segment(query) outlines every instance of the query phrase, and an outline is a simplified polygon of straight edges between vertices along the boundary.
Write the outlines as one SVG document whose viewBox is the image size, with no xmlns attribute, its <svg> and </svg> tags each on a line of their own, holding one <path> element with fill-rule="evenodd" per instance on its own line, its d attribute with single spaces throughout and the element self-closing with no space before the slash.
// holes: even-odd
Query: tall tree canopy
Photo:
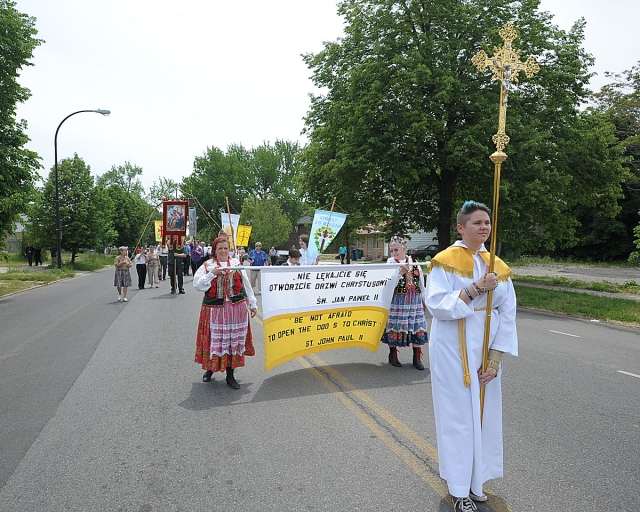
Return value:
<svg viewBox="0 0 640 512">
<path fill-rule="evenodd" d="M 276 247 L 287 241 L 293 228 L 293 224 L 283 212 L 279 201 L 273 198 L 266 197 L 260 199 L 255 196 L 251 196 L 244 200 L 240 221 L 241 223 L 251 225 L 252 229 L 250 238 L 249 249 L 253 248 L 255 242 L 261 242 L 266 250 L 272 246 Z"/>
<path fill-rule="evenodd" d="M 41 166 L 37 154 L 24 148 L 29 139 L 26 134 L 27 122 L 16 120 L 16 105 L 27 100 L 31 92 L 18 84 L 19 72 L 23 67 L 33 65 L 29 62 L 32 57 L 34 49 L 44 41 L 36 39 L 35 19 L 19 12 L 15 8 L 15 1 L 0 0 L 0 241 L 4 241 L 7 234 L 13 231 L 15 223 L 21 213 L 26 213 L 28 204 L 33 197 L 34 183 L 38 176 L 37 171 Z"/>
<path fill-rule="evenodd" d="M 614 220 L 609 219 L 605 222 L 598 218 L 595 219 L 592 237 L 593 243 L 597 243 L 597 253 L 613 258 L 626 257 L 634 249 L 633 238 L 635 228 L 640 236 L 640 67 L 639 63 L 631 69 L 618 74 L 606 73 L 611 82 L 594 95 L 595 105 L 592 109 L 605 115 L 615 125 L 615 135 L 621 148 L 624 149 L 627 160 L 624 165 L 629 171 L 623 187 L 624 197 L 619 201 L 620 211 Z M 586 240 L 581 238 L 581 247 Z"/>
<path fill-rule="evenodd" d="M 114 165 L 110 169 L 96 179 L 96 185 L 106 188 L 113 184 L 117 184 L 124 191 L 142 199 L 145 194 L 144 188 L 139 178 L 143 172 L 142 168 L 128 161 L 123 164 L 118 166 Z"/>
<path fill-rule="evenodd" d="M 302 212 L 298 189 L 300 177 L 300 148 L 297 143 L 277 140 L 275 144 L 265 143 L 255 148 L 248 149 L 238 144 L 229 145 L 226 152 L 214 147 L 208 148 L 202 156 L 195 158 L 193 173 L 184 178 L 181 187 L 182 193 L 196 198 L 217 220 L 217 212 L 226 210 L 225 198 L 229 199 L 231 213 L 240 213 L 246 198 L 254 198 L 259 201 L 267 199 L 277 201 L 282 211 L 292 223 L 297 221 Z"/>
<path fill-rule="evenodd" d="M 493 165 L 487 157 L 496 150 L 490 139 L 497 129 L 499 85 L 473 67 L 471 59 L 481 49 L 492 55 L 494 47 L 503 44 L 497 32 L 510 20 L 520 35 L 513 45 L 536 59 L 542 70 L 510 92 L 506 131 L 512 140 L 505 150 L 509 157 L 502 168 L 499 238 L 514 252 L 575 244 L 576 218 L 566 215 L 578 204 L 593 204 L 610 215 L 616 213 L 616 202 L 625 173 L 606 121 L 597 115 L 581 114 L 578 107 L 588 96 L 587 84 L 592 57 L 581 48 L 585 20 L 579 20 L 568 33 L 551 24 L 551 14 L 538 11 L 539 1 L 507 2 L 500 0 L 447 0 L 423 2 L 386 0 L 343 0 L 337 9 L 345 19 L 345 34 L 339 41 L 326 43 L 321 52 L 304 56 L 316 85 L 327 93 L 313 96 L 305 125 L 310 141 L 305 153 L 305 191 L 318 202 L 329 203 L 331 195 L 372 221 L 386 221 L 389 232 L 406 233 L 417 227 L 427 231 L 437 229 L 441 248 L 450 244 L 455 210 L 464 198 L 492 203 Z"/>
<path fill-rule="evenodd" d="M 113 203 L 102 187 L 94 187 L 94 179 L 90 172 L 90 168 L 76 153 L 73 158 L 67 158 L 60 161 L 58 167 L 59 199 L 62 236 L 62 249 L 71 252 L 73 263 L 77 254 L 83 250 L 96 247 L 104 247 L 113 242 L 116 235 L 112 225 Z M 55 168 L 52 168 L 45 184 L 40 193 L 40 200 L 33 204 L 30 213 L 30 234 L 39 246 L 56 251 Z"/>
</svg>

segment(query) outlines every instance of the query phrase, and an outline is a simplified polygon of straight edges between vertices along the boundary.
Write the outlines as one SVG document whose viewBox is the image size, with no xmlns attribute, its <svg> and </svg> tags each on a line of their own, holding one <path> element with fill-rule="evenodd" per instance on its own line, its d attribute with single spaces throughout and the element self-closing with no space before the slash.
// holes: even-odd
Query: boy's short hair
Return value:
<svg viewBox="0 0 640 512">
<path fill-rule="evenodd" d="M 469 219 L 472 213 L 479 210 L 485 211 L 491 219 L 491 210 L 483 203 L 478 202 L 470 200 L 464 203 L 458 212 L 456 222 L 461 225 L 464 226 Z"/>
<path fill-rule="evenodd" d="M 289 258 L 300 258 L 301 256 L 301 254 L 299 250 L 295 249 L 291 249 L 288 254 Z"/>
</svg>

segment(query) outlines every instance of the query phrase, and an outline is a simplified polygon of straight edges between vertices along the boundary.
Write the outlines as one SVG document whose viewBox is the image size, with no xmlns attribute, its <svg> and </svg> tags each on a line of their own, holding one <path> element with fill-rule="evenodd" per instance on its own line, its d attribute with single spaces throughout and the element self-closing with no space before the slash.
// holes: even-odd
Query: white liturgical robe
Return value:
<svg viewBox="0 0 640 512">
<path fill-rule="evenodd" d="M 488 272 L 488 253 L 483 246 L 476 254 L 459 241 L 432 259 L 427 282 L 427 307 L 433 317 L 430 334 L 429 354 L 440 471 L 441 477 L 447 481 L 450 494 L 459 497 L 468 496 L 470 489 L 474 494 L 481 495 L 484 481 L 503 476 L 501 365 L 499 375 L 486 385 L 482 428 L 480 420 L 480 384 L 476 373 L 481 370 L 487 295 L 480 295 L 468 305 L 458 297 L 461 291 Z M 516 356 L 518 342 L 515 322 L 516 300 L 509 267 L 496 257 L 499 285 L 493 292 L 489 348 Z M 471 382 L 468 388 L 464 383 L 459 328 L 464 330 L 467 359 Z"/>
</svg>

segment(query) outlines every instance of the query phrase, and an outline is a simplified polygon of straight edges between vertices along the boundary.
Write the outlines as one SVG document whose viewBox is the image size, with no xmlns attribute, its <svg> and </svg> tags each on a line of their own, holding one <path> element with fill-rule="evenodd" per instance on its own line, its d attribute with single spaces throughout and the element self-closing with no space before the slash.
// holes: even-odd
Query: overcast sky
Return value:
<svg viewBox="0 0 640 512">
<path fill-rule="evenodd" d="M 75 152 L 86 161 L 95 176 L 127 161 L 143 168 L 142 183 L 147 188 L 161 176 L 178 181 L 192 172 L 193 160 L 211 146 L 225 150 L 229 144 L 238 143 L 248 148 L 279 139 L 307 142 L 301 133 L 310 93 L 316 92 L 300 54 L 322 50 L 322 41 L 333 41 L 342 34 L 343 23 L 336 13 L 336 0 L 152 0 L 17 0 L 17 10 L 37 18 L 38 38 L 47 41 L 35 50 L 32 67 L 24 68 L 19 82 L 32 91 L 32 97 L 18 108 L 17 117 L 28 121 L 29 148 L 41 155 L 44 177 L 54 163 L 54 134 L 59 123 L 71 112 L 88 109 L 109 109 L 113 113 L 107 118 L 95 113 L 81 113 L 65 121 L 58 135 L 58 159 L 69 157 Z M 620 72 L 633 66 L 640 58 L 640 0 L 542 0 L 541 7 L 555 14 L 554 23 L 567 30 L 581 16 L 587 20 L 585 48 L 596 57 L 592 87 L 597 89 L 605 83 L 604 71 Z"/>
</svg>

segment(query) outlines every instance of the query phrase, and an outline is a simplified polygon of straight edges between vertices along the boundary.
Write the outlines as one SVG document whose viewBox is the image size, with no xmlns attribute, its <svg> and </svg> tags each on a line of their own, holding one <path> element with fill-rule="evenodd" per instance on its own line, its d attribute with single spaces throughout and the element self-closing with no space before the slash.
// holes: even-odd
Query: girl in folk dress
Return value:
<svg viewBox="0 0 640 512">
<path fill-rule="evenodd" d="M 203 382 L 209 382 L 214 372 L 226 371 L 226 382 L 233 389 L 241 388 L 234 377 L 234 369 L 245 365 L 245 356 L 255 355 L 249 319 L 249 314 L 253 318 L 257 311 L 257 303 L 250 282 L 243 270 L 229 270 L 228 267 L 239 267 L 239 260 L 229 258 L 229 241 L 223 237 L 217 237 L 212 244 L 213 257 L 202 264 L 194 274 L 193 285 L 197 290 L 205 292 L 201 309 L 196 344 L 195 362 L 201 365 L 206 370 L 203 376 Z"/>
<path fill-rule="evenodd" d="M 426 300 L 423 272 L 419 265 L 412 265 L 411 257 L 406 256 L 406 241 L 399 237 L 395 236 L 391 238 L 390 247 L 393 256 L 386 263 L 404 264 L 398 270 L 398 280 L 391 303 L 388 322 L 381 341 L 389 346 L 389 363 L 396 367 L 402 366 L 398 359 L 397 348 L 413 345 L 413 365 L 419 370 L 423 370 L 424 366 L 422 362 L 422 348 L 428 341 L 426 317 L 425 318 Z"/>
</svg>

